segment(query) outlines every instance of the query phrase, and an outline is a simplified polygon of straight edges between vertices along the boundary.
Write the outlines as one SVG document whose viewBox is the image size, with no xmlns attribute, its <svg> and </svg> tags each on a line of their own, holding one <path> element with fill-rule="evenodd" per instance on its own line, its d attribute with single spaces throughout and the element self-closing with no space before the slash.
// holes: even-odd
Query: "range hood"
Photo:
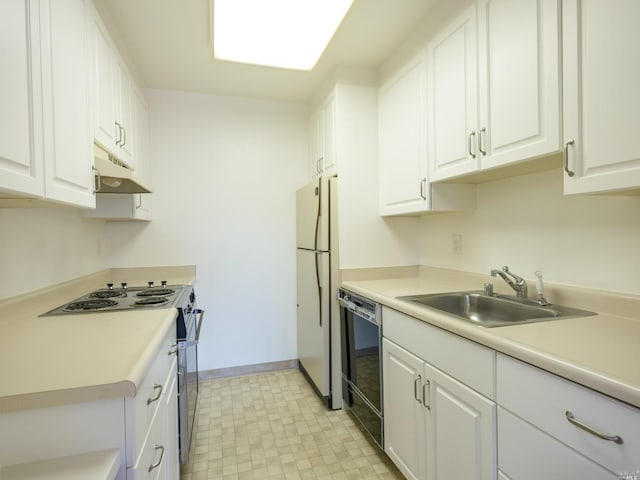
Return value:
<svg viewBox="0 0 640 480">
<path fill-rule="evenodd" d="M 106 151 L 97 145 L 94 145 L 94 164 L 96 179 L 96 193 L 124 194 L 145 193 L 151 193 L 151 189 L 136 178 L 134 171 L 120 164 Z"/>
</svg>

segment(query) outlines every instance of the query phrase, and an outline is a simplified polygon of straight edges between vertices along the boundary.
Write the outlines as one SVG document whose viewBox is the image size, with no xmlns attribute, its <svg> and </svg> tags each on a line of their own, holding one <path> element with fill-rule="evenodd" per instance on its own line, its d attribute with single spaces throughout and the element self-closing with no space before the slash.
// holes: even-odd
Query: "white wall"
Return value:
<svg viewBox="0 0 640 480">
<path fill-rule="evenodd" d="M 336 129 L 339 178 L 338 185 L 339 205 L 340 259 L 341 269 L 363 268 L 394 265 L 416 265 L 419 261 L 418 249 L 419 231 L 419 221 L 415 218 L 384 218 L 379 215 L 377 154 L 377 89 L 368 87 L 339 85 L 337 90 L 336 117 L 338 124 Z"/>
<path fill-rule="evenodd" d="M 296 343 L 295 190 L 307 181 L 307 105 L 230 97 L 159 91 L 149 91 L 154 194 L 153 201 L 154 220 L 148 224 L 109 223 L 107 228 L 111 267 L 193 264 L 197 266 L 197 292 L 199 305 L 207 311 L 202 332 L 199 362 L 202 370 L 297 358 Z"/>
<path fill-rule="evenodd" d="M 9 209 L 1 208 L 0 213 L 0 299 L 6 298 L 69 280 L 107 268 L 105 248 L 106 238 L 105 221 L 81 218 L 78 210 L 58 208 L 30 209 Z"/>
<path fill-rule="evenodd" d="M 470 212 L 424 217 L 421 222 L 421 264 L 489 274 L 490 269 L 507 265 L 517 274 L 533 280 L 535 270 L 542 270 L 547 281 L 593 288 L 640 294 L 640 196 L 563 196 L 562 170 L 554 170 L 546 172 L 478 185 L 477 190 L 477 210 Z M 455 233 L 462 234 L 462 255 L 452 254 L 451 237 Z"/>
</svg>

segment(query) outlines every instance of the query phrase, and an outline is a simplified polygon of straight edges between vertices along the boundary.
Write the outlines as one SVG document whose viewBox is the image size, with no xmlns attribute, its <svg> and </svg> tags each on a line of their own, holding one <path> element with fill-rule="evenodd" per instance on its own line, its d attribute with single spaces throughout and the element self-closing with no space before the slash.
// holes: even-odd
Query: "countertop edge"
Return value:
<svg viewBox="0 0 640 480">
<path fill-rule="evenodd" d="M 342 282 L 342 287 L 355 293 L 360 294 L 389 308 L 396 310 L 417 319 L 492 349 L 498 352 L 512 357 L 596 391 L 607 396 L 635 407 L 640 408 L 640 387 L 621 380 L 593 369 L 578 365 L 560 357 L 511 339 L 504 338 L 490 328 L 486 328 L 468 323 L 455 318 L 443 312 L 432 309 L 425 311 L 425 307 L 416 306 L 397 299 L 393 296 L 388 296 L 361 283 L 369 284 L 370 280 L 364 281 L 354 280 Z M 518 326 L 502 327 L 503 328 L 518 328 Z M 465 286 L 461 286 L 460 290 L 465 290 Z M 408 292 L 408 296 L 416 292 Z"/>
</svg>

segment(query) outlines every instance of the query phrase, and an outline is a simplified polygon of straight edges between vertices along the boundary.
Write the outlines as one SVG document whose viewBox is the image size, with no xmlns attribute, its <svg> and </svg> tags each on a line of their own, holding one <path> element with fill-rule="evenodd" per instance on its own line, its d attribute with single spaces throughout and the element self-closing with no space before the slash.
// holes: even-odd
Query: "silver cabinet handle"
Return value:
<svg viewBox="0 0 640 480">
<path fill-rule="evenodd" d="M 155 444 L 155 450 L 161 450 L 161 452 L 159 460 L 155 463 L 151 464 L 148 468 L 148 472 L 150 472 L 159 466 L 162 462 L 164 454 L 165 449 L 164 446 Z"/>
<path fill-rule="evenodd" d="M 479 138 L 479 148 L 478 146 L 480 153 L 484 156 L 488 155 L 487 154 L 485 143 L 486 137 L 486 128 L 484 127 L 480 129 Z M 484 146 L 485 148 L 482 147 Z"/>
<path fill-rule="evenodd" d="M 566 411 L 565 414 L 567 420 L 574 425 L 583 430 L 597 437 L 607 441 L 611 441 L 617 444 L 623 444 L 623 440 L 620 436 L 616 435 L 607 435 L 595 429 L 576 419 L 571 411 Z"/>
<path fill-rule="evenodd" d="M 121 126 L 123 134 L 122 137 L 123 138 L 121 146 L 125 146 L 127 142 L 127 135 L 126 128 L 125 128 L 122 126 Z"/>
<path fill-rule="evenodd" d="M 427 198 L 426 195 L 426 185 L 427 179 L 425 178 L 423 178 L 420 183 L 420 197 L 424 200 L 428 199 Z"/>
<path fill-rule="evenodd" d="M 122 140 L 122 128 L 119 122 L 115 121 L 116 131 L 117 129 L 116 136 L 116 142 L 115 140 L 116 145 L 120 145 Z"/>
<path fill-rule="evenodd" d="M 568 168 L 568 152 L 569 146 L 573 145 L 574 143 L 574 139 L 570 139 L 565 143 L 563 151 L 563 167 L 565 171 L 569 177 L 573 177 L 575 173 Z"/>
<path fill-rule="evenodd" d="M 154 391 L 158 389 L 158 393 L 155 397 L 147 399 L 147 405 L 148 405 L 158 400 L 162 394 L 163 386 L 158 384 L 154 384 Z"/>
<path fill-rule="evenodd" d="M 430 410 L 430 404 L 429 406 L 428 401 L 430 394 L 430 381 L 425 379 L 425 383 L 423 385 L 422 389 L 423 403 L 424 407 Z M 427 392 L 427 389 L 429 389 L 429 392 Z"/>
<path fill-rule="evenodd" d="M 473 131 L 469 134 L 468 139 L 468 152 L 471 157 L 475 159 L 476 158 L 476 154 L 472 151 L 472 139 L 474 139 L 476 135 L 476 133 L 477 132 Z"/>
<path fill-rule="evenodd" d="M 414 399 L 419 403 L 423 402 L 422 401 L 422 399 L 418 397 L 418 386 L 421 382 L 421 375 L 418 375 L 414 380 Z"/>
<path fill-rule="evenodd" d="M 93 172 L 95 172 L 94 179 L 94 194 L 99 192 L 101 188 L 101 176 L 99 170 L 93 166 L 92 167 Z"/>
<path fill-rule="evenodd" d="M 323 165 L 324 157 L 319 157 L 317 161 L 316 162 L 316 167 L 317 173 L 323 173 Z"/>
</svg>

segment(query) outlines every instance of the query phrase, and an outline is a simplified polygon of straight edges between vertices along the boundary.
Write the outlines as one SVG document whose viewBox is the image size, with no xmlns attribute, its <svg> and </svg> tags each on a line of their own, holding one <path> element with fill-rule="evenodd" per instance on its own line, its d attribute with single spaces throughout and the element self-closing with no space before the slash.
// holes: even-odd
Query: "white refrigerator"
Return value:
<svg viewBox="0 0 640 480">
<path fill-rule="evenodd" d="M 296 192 L 297 234 L 297 342 L 299 368 L 329 409 L 341 409 L 342 403 L 340 328 L 339 308 L 336 298 L 340 280 L 338 257 L 337 198 L 337 177 L 319 178 Z"/>
</svg>

